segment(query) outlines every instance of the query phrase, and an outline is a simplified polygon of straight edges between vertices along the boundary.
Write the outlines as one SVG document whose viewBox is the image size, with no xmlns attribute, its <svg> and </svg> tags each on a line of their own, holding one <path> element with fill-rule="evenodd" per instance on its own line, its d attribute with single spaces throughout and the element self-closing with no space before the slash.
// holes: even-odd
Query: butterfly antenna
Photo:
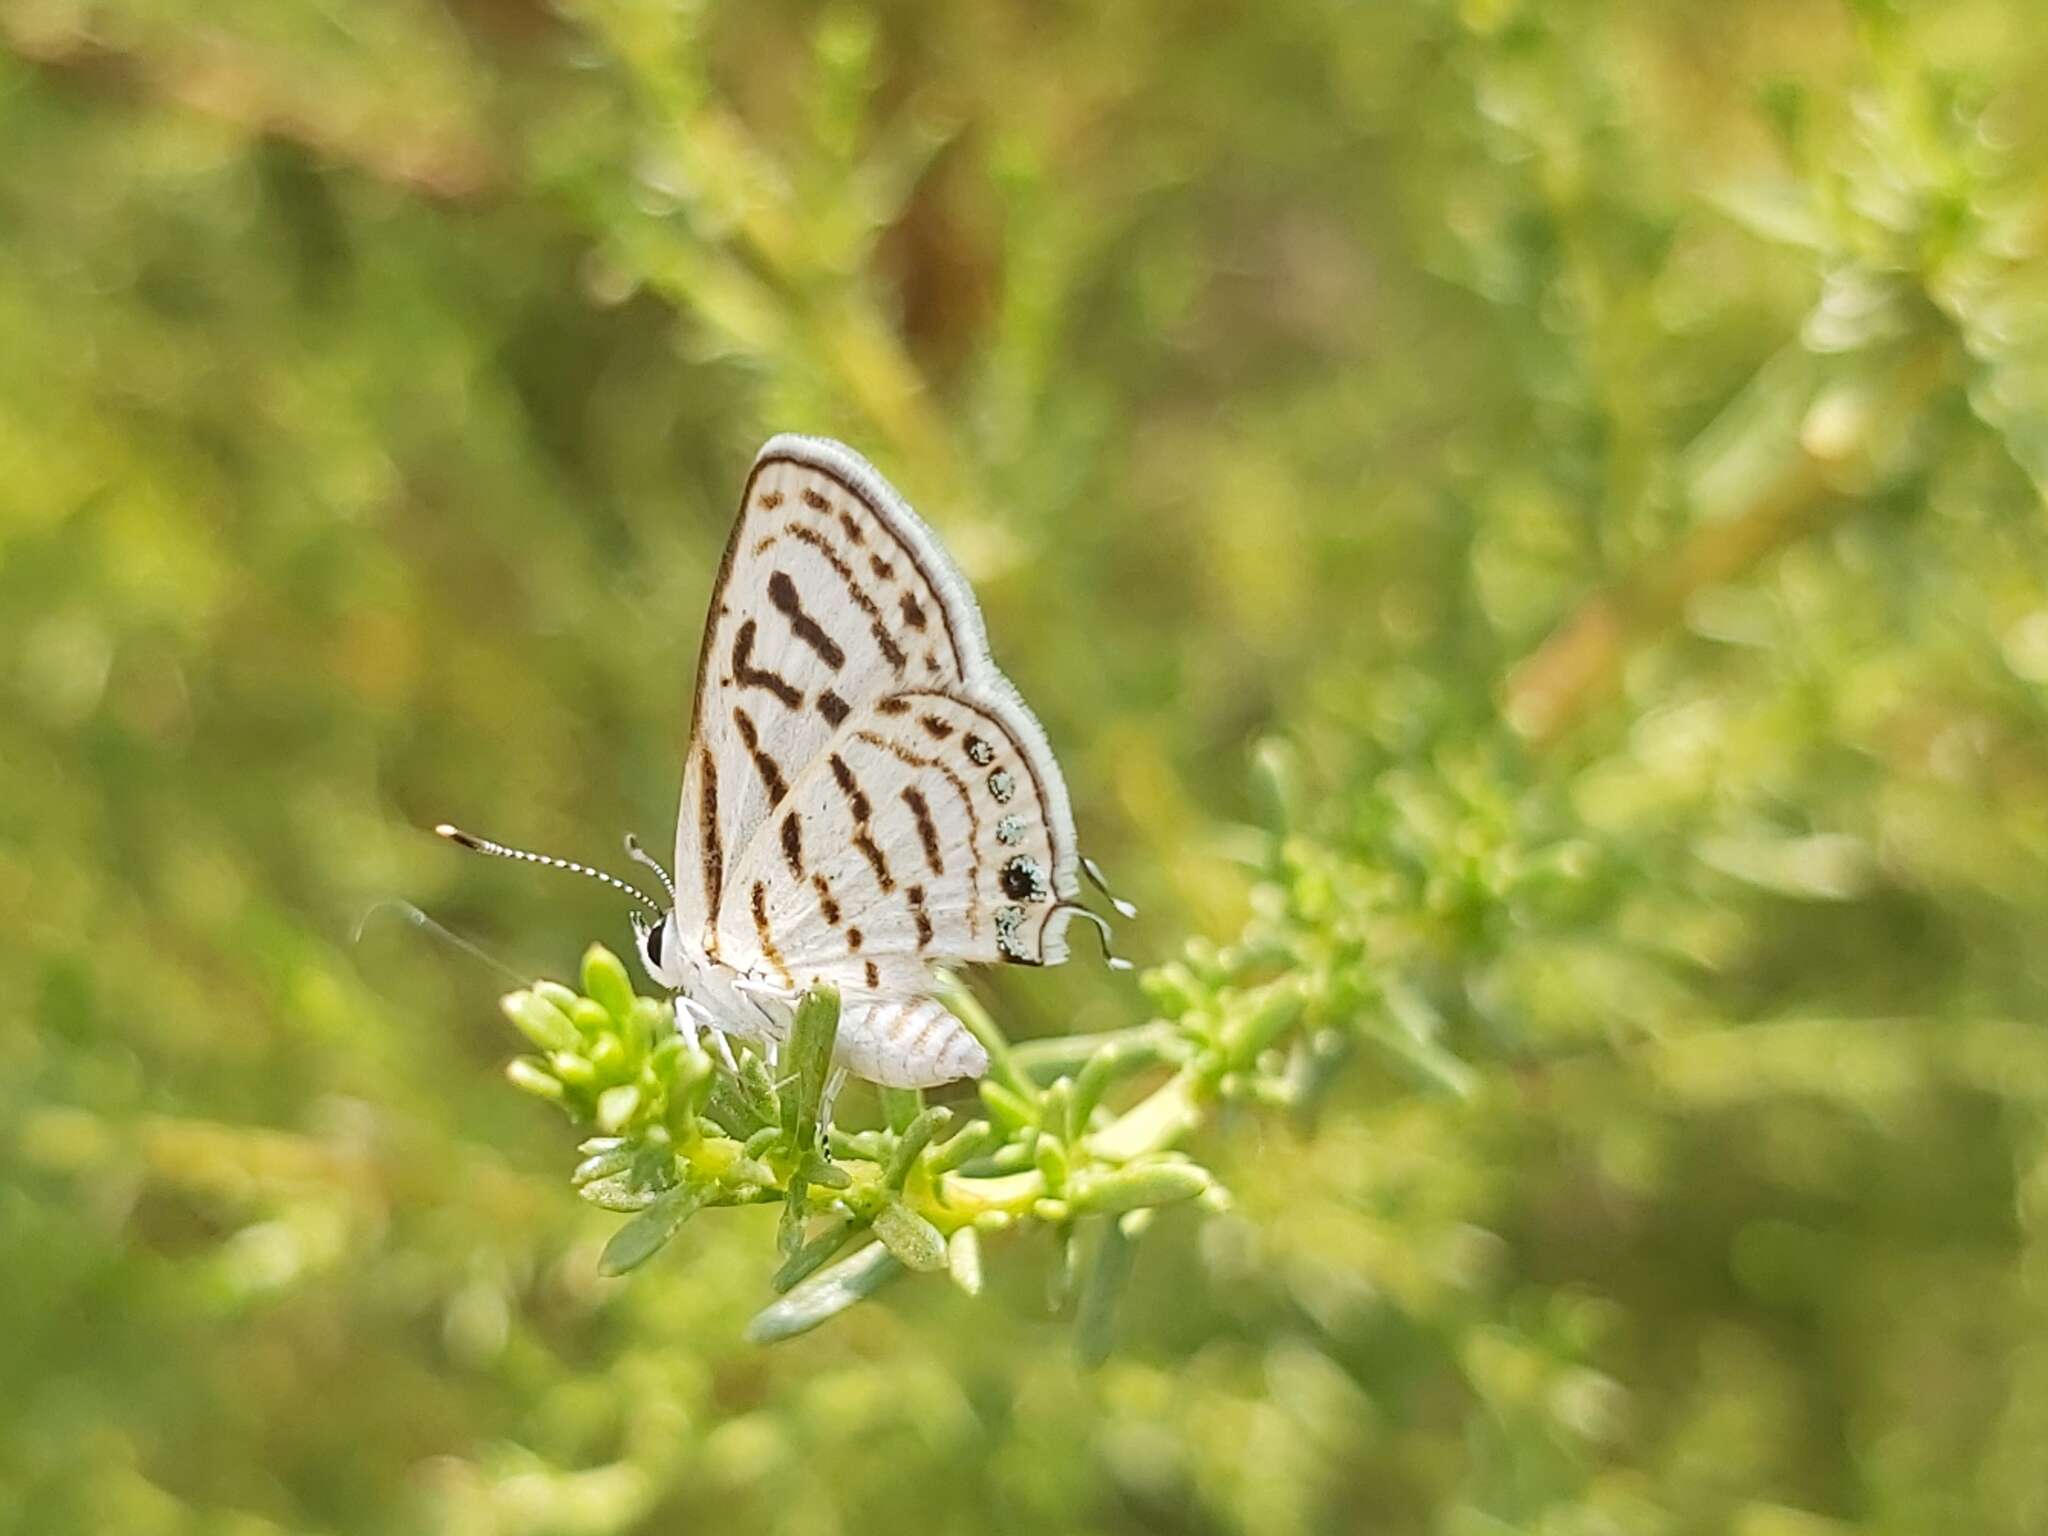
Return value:
<svg viewBox="0 0 2048 1536">
<path fill-rule="evenodd" d="M 569 871 L 600 881 L 632 899 L 657 919 L 663 916 L 662 910 L 643 892 L 617 877 L 577 862 L 510 847 L 475 835 L 445 823 L 435 827 L 436 834 L 472 851 Z"/>
<path fill-rule="evenodd" d="M 1127 919 L 1134 919 L 1137 915 L 1137 908 L 1131 903 L 1117 896 L 1110 890 L 1100 867 L 1092 858 L 1081 856 L 1080 863 L 1083 871 L 1091 883 L 1102 893 L 1119 915 Z"/>
<path fill-rule="evenodd" d="M 432 934 L 474 958 L 518 986 L 527 986 L 529 979 L 482 948 L 428 915 L 415 904 L 395 898 L 385 898 L 374 903 L 364 911 L 352 931 L 351 943 L 361 945 L 369 923 L 383 912 L 391 912 L 412 926 Z"/>
<path fill-rule="evenodd" d="M 676 900 L 675 886 L 668 872 L 642 845 L 636 835 L 629 832 L 625 835 L 624 844 L 629 858 L 651 870 L 668 896 L 672 907 Z"/>
<path fill-rule="evenodd" d="M 1110 970 L 1130 970 L 1135 968 L 1131 961 L 1114 953 L 1111 947 L 1111 930 L 1109 924 L 1101 915 L 1078 903 L 1069 901 L 1059 903 L 1054 910 L 1066 912 L 1091 922 L 1098 932 L 1101 941 L 1103 958 Z"/>
</svg>

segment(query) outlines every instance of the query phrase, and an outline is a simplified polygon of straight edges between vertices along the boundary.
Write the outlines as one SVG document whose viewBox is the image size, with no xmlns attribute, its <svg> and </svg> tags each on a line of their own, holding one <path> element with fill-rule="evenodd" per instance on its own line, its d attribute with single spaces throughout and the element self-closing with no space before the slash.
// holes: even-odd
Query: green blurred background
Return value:
<svg viewBox="0 0 2048 1536">
<path fill-rule="evenodd" d="M 2033 0 L 1747 0 L 803 5 L 777 0 L 6 0 L 0 20 L 0 1529 L 9 1532 L 1614 1532 L 2048 1531 L 2048 271 L 2048 28 Z M 421 831 L 441 819 L 603 863 L 626 828 L 666 844 L 706 588 L 753 449 L 781 428 L 842 436 L 898 480 L 977 581 L 999 652 L 1062 751 L 1086 839 L 1146 909 L 1126 946 L 1195 975 L 1241 934 L 1352 978 L 1346 1061 L 1310 1112 L 1219 1111 L 1195 1147 L 1235 1192 L 1231 1214 L 1168 1213 L 1143 1247 L 1112 1360 L 1077 1369 L 1042 1233 L 991 1245 L 985 1298 L 920 1280 L 784 1346 L 740 1343 L 773 1264 L 773 1213 L 713 1212 L 628 1280 L 596 1276 L 611 1219 L 574 1199 L 561 1117 L 505 1087 L 501 978 L 376 904 L 409 899 L 521 971 L 566 975 L 591 937 L 624 944 L 623 913 L 597 890 L 466 859 Z M 1141 1023 L 1147 994 L 1087 963 L 977 983 L 1017 1036 Z"/>
</svg>

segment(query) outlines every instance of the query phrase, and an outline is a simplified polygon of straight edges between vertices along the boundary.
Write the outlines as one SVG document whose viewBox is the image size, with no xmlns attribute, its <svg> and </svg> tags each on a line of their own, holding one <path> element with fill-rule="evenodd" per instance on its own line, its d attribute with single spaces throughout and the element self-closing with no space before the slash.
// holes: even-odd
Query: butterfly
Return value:
<svg viewBox="0 0 2048 1536">
<path fill-rule="evenodd" d="M 830 984 L 843 998 L 834 1066 L 887 1087 L 928 1087 L 986 1072 L 987 1051 L 938 998 L 944 967 L 975 963 L 1051 966 L 1068 958 L 1066 929 L 1077 917 L 1095 924 L 1110 962 L 1108 922 L 1078 900 L 1081 875 L 1101 885 L 1100 871 L 1079 853 L 1067 787 L 1042 726 L 994 661 L 973 592 L 934 534 L 864 457 L 827 438 L 776 435 L 757 456 L 713 587 L 701 645 L 674 849 L 674 880 L 630 838 L 627 850 L 656 873 L 670 899 L 665 910 L 606 873 L 440 827 L 465 847 L 590 874 L 640 899 L 649 917 L 634 916 L 635 949 L 650 978 L 675 994 L 677 1027 L 694 1042 L 701 1025 L 729 1065 L 731 1035 L 774 1057 L 808 988 Z M 1117 912 L 1133 912 L 1103 888 Z"/>
</svg>

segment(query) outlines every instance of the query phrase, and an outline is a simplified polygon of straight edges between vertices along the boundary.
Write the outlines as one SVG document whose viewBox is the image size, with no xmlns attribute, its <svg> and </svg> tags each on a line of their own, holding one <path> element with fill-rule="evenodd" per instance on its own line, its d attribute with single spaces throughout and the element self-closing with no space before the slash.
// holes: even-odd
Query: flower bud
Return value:
<svg viewBox="0 0 2048 1536">
<path fill-rule="evenodd" d="M 622 1023 L 627 1020 L 636 1000 L 629 974 L 620 959 L 603 945 L 594 943 L 584 953 L 581 970 L 582 992 L 602 1006 L 612 1018 Z"/>
<path fill-rule="evenodd" d="M 580 1038 L 568 1015 L 535 991 L 523 990 L 508 995 L 501 1000 L 501 1008 L 507 1017 L 531 1042 L 545 1051 L 556 1052 L 571 1051 L 579 1046 Z"/>
</svg>

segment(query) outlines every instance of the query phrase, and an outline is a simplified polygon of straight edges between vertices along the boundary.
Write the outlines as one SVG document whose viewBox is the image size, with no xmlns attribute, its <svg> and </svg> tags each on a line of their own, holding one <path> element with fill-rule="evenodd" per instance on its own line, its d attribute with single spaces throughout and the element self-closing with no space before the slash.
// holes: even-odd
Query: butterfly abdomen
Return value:
<svg viewBox="0 0 2048 1536">
<path fill-rule="evenodd" d="M 842 1017 L 835 1055 L 837 1064 L 864 1078 L 889 1087 L 931 1087 L 963 1078 L 980 1077 L 988 1068 L 987 1052 L 959 1020 L 936 999 L 927 997 L 847 1007 Z"/>
</svg>

